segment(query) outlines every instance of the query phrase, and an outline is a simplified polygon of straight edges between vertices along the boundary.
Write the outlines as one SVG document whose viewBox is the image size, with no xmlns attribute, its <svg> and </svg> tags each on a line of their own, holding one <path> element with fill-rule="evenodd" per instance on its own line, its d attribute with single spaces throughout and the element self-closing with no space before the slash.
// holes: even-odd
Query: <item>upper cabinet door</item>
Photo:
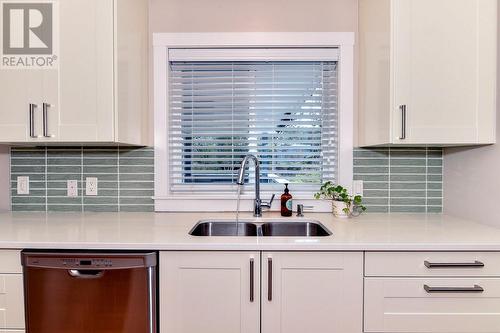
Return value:
<svg viewBox="0 0 500 333">
<path fill-rule="evenodd" d="M 497 0 L 359 0 L 359 45 L 360 49 L 359 112 L 359 146 L 399 145 L 432 145 L 443 146 L 450 145 L 463 146 L 495 143 L 496 139 L 497 21 Z"/>
<path fill-rule="evenodd" d="M 496 78 L 496 30 L 497 0 L 394 0 L 392 4 L 393 50 L 394 91 L 393 110 L 393 143 L 414 144 L 453 144 L 486 143 L 494 138 Z"/>
<path fill-rule="evenodd" d="M 59 72 L 48 72 L 44 81 L 44 102 L 50 105 L 49 118 L 49 134 L 54 135 L 50 140 L 69 142 L 101 141 L 105 142 L 114 140 L 114 94 L 113 86 L 114 70 L 114 58 L 113 54 L 114 44 L 114 11 L 113 0 L 63 0 L 58 2 L 59 10 L 59 43 L 60 47 Z"/>
<path fill-rule="evenodd" d="M 260 327 L 260 253 L 256 252 L 160 252 L 160 311 L 161 333 L 260 333 Z"/>
<path fill-rule="evenodd" d="M 306 332 L 323 333 L 362 333 L 363 273 L 363 254 L 354 252 L 348 253 L 337 253 L 269 252 L 262 255 L 262 275 L 263 279 L 262 298 L 262 333 L 302 333 Z"/>
<path fill-rule="evenodd" d="M 43 75 L 41 70 L 7 69 L 0 69 L 0 91 L 0 142 L 19 142 L 36 141 L 41 134 L 42 127 L 40 98 L 42 91 L 42 77 Z"/>
<path fill-rule="evenodd" d="M 0 143 L 24 144 L 29 143 L 73 144 L 118 143 L 141 145 L 147 144 L 147 73 L 148 69 L 147 44 L 148 39 L 147 26 L 148 0 L 56 0 L 37 2 L 20 0 L 14 2 L 8 1 L 0 5 L 0 15 L 8 23 L 4 33 L 4 41 L 0 47 Z M 24 18 L 30 18 L 30 24 L 40 24 L 25 31 Z"/>
</svg>

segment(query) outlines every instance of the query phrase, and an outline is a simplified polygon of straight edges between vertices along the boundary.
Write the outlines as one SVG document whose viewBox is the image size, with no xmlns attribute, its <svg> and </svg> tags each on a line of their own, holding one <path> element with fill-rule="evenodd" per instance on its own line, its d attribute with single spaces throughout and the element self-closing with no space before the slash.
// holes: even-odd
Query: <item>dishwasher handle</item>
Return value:
<svg viewBox="0 0 500 333">
<path fill-rule="evenodd" d="M 84 270 L 70 269 L 69 271 L 68 269 L 68 274 L 72 277 L 82 279 L 96 279 L 101 278 L 104 274 L 104 270 Z"/>
</svg>

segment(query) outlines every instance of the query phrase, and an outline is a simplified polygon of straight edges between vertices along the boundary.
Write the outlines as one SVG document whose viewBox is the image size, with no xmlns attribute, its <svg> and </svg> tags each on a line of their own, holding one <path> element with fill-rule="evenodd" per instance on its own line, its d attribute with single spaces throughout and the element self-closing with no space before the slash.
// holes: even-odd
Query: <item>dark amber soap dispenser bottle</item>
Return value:
<svg viewBox="0 0 500 333">
<path fill-rule="evenodd" d="M 292 195 L 289 193 L 288 184 L 285 184 L 285 187 L 284 192 L 281 196 L 281 216 L 287 217 L 292 216 Z"/>
</svg>

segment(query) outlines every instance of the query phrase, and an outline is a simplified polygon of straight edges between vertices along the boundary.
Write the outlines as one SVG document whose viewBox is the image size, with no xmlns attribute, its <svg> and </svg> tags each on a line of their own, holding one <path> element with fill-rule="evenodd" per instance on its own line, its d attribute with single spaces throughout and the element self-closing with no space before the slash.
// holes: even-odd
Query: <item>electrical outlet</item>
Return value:
<svg viewBox="0 0 500 333">
<path fill-rule="evenodd" d="M 17 179 L 17 194 L 20 195 L 28 195 L 29 193 L 29 177 L 27 176 L 18 176 Z"/>
<path fill-rule="evenodd" d="M 78 181 L 76 180 L 68 180 L 67 183 L 67 197 L 77 197 L 78 195 Z"/>
<path fill-rule="evenodd" d="M 363 182 L 362 180 L 354 180 L 353 183 L 353 193 L 354 195 L 358 195 L 363 196 L 364 189 Z"/>
<path fill-rule="evenodd" d="M 89 196 L 97 196 L 98 194 L 98 178 L 94 177 L 87 177 L 86 180 L 86 195 Z"/>
</svg>

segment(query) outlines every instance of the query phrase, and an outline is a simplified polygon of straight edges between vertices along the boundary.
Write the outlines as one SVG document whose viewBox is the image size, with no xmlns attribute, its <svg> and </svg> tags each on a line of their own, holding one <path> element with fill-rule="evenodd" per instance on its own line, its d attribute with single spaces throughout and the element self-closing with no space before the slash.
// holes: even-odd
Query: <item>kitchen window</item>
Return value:
<svg viewBox="0 0 500 333">
<path fill-rule="evenodd" d="M 286 47 L 266 45 L 230 46 L 220 47 L 220 39 L 211 47 L 177 45 L 182 39 L 174 34 L 161 34 L 155 38 L 155 138 L 156 164 L 155 193 L 157 210 L 192 210 L 193 206 L 186 204 L 186 209 L 180 207 L 192 200 L 199 200 L 195 206 L 201 210 L 233 210 L 237 172 L 244 155 L 253 154 L 259 158 L 261 170 L 261 189 L 263 196 L 282 192 L 284 182 L 289 184 L 296 199 L 310 200 L 323 181 L 332 180 L 349 186 L 352 181 L 352 101 L 346 104 L 344 99 L 352 95 L 352 78 L 343 82 L 350 82 L 351 88 L 341 86 L 343 66 L 350 67 L 351 59 L 343 62 L 341 44 L 318 47 L 305 47 L 300 44 Z M 253 170 L 250 169 L 245 180 L 243 199 L 252 199 L 254 181 Z M 349 117 L 341 107 L 351 104 Z M 158 45 L 161 39 L 170 41 L 173 45 Z M 222 39 L 238 34 L 220 34 Z M 193 36 L 201 34 L 180 34 Z M 253 34 L 262 37 L 267 34 Z M 349 179 L 348 185 L 342 179 Z"/>
</svg>

